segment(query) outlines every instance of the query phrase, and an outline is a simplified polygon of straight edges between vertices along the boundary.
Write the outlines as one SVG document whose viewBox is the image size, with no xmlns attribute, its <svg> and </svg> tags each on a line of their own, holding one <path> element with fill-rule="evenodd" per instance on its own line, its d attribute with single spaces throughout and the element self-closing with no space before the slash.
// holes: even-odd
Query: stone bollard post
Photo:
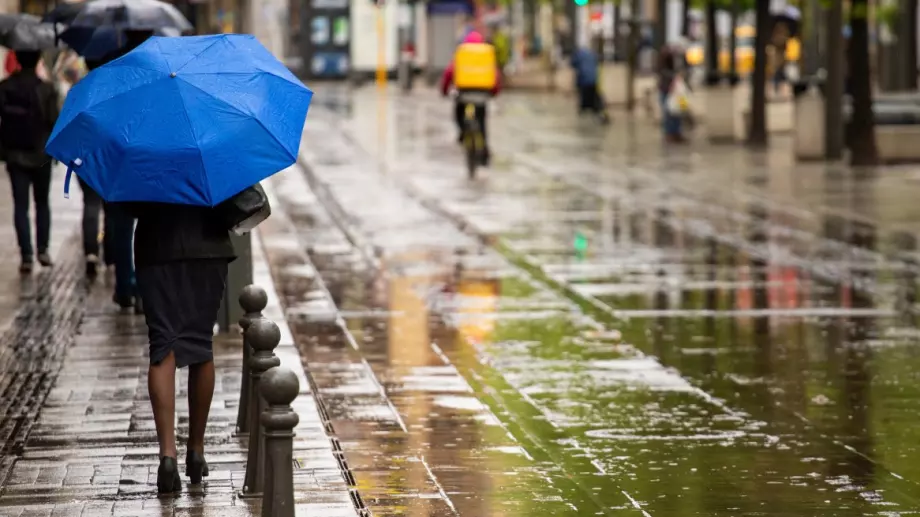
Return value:
<svg viewBox="0 0 920 517">
<path fill-rule="evenodd" d="M 238 435 L 249 433 L 249 406 L 252 399 L 252 393 L 250 387 L 250 369 L 251 347 L 246 337 L 246 331 L 253 320 L 263 318 L 262 312 L 267 305 L 267 293 L 261 288 L 254 285 L 249 285 L 243 288 L 239 298 L 239 302 L 245 314 L 239 319 L 239 324 L 243 332 L 243 363 L 241 388 L 236 425 Z"/>
<path fill-rule="evenodd" d="M 261 395 L 260 383 L 262 376 L 267 370 L 280 365 L 280 361 L 273 353 L 281 338 L 280 330 L 276 324 L 266 319 L 251 320 L 249 328 L 246 332 L 246 338 L 252 347 L 252 355 L 250 362 L 251 391 L 253 395 L 249 405 L 249 441 L 246 474 L 242 493 L 242 497 L 261 497 L 264 484 L 264 440 L 259 419 L 265 408 L 265 403 Z"/>
<path fill-rule="evenodd" d="M 299 380 L 289 368 L 275 367 L 264 374 L 261 383 L 261 394 L 268 406 L 261 415 L 265 444 L 265 460 L 264 471 L 266 476 L 262 502 L 262 515 L 274 517 L 294 517 L 293 462 L 293 446 L 294 430 L 300 419 L 291 406 L 300 391 Z"/>
</svg>

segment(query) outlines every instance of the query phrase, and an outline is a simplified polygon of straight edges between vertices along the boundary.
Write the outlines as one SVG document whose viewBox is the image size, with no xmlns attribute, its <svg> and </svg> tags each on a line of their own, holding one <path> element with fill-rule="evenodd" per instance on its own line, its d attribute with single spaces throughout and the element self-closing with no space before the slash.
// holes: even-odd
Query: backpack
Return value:
<svg viewBox="0 0 920 517">
<path fill-rule="evenodd" d="M 470 89 L 477 90 L 491 90 L 497 85 L 497 63 L 495 49 L 492 45 L 485 43 L 463 43 L 457 49 L 454 60 L 454 84 L 458 90 Z"/>
<path fill-rule="evenodd" d="M 42 81 L 36 77 L 33 81 L 28 78 L 19 78 L 16 83 L 3 85 L 2 98 L 0 105 L 0 145 L 5 150 L 28 151 L 38 151 L 44 148 L 47 132 L 45 119 L 39 96 L 39 89 L 42 85 Z"/>
</svg>

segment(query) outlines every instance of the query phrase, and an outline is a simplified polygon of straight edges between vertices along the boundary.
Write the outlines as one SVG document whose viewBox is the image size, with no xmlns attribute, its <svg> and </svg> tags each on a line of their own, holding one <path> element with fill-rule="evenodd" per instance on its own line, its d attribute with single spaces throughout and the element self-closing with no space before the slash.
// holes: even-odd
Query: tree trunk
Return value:
<svg viewBox="0 0 920 517">
<path fill-rule="evenodd" d="M 875 165 L 878 159 L 875 137 L 871 77 L 869 45 L 868 0 L 852 0 L 850 22 L 851 36 L 848 48 L 849 78 L 851 89 L 853 110 L 850 123 L 849 140 L 851 155 L 851 164 L 856 165 Z"/>
<path fill-rule="evenodd" d="M 705 63 L 708 76 L 714 76 L 718 74 L 719 68 L 719 49 L 716 19 L 716 9 L 715 0 L 708 0 L 706 4 L 706 32 Z"/>
<path fill-rule="evenodd" d="M 636 104 L 635 79 L 637 74 L 639 37 L 640 26 L 639 19 L 639 15 L 641 7 L 641 0 L 632 0 L 631 5 L 629 26 L 627 58 L 628 62 L 627 87 L 627 112 L 632 113 L 635 108 Z"/>
<path fill-rule="evenodd" d="M 681 33 L 683 37 L 689 39 L 690 33 L 690 4 L 691 0 L 684 0 L 682 6 Z"/>
<path fill-rule="evenodd" d="M 756 0 L 756 21 L 755 54 L 749 126 L 748 137 L 748 144 L 758 146 L 764 146 L 768 143 L 766 112 L 766 75 L 767 55 L 766 50 L 769 37 L 770 11 L 770 0 Z"/>
<path fill-rule="evenodd" d="M 803 44 L 803 62 L 804 66 L 803 71 L 805 75 L 812 76 L 816 74 L 822 63 L 821 48 L 821 44 L 823 19 L 823 11 L 820 4 L 820 0 L 808 0 L 808 8 L 805 26 L 804 25 L 805 34 L 802 40 Z"/>
<path fill-rule="evenodd" d="M 668 0 L 657 0 L 656 9 L 656 28 L 654 37 L 655 44 L 655 48 L 660 52 L 667 43 L 667 16 Z"/>
<path fill-rule="evenodd" d="M 917 72 L 918 50 L 917 52 L 918 40 L 918 30 L 917 26 L 918 6 L 918 0 L 902 0 L 901 5 L 901 9 L 899 18 L 904 20 L 899 28 L 898 35 L 899 40 L 903 42 L 903 71 L 904 83 L 903 85 L 905 90 L 916 90 L 918 87 Z"/>
<path fill-rule="evenodd" d="M 844 52 L 843 23 L 843 8 L 841 2 L 833 2 L 827 12 L 826 28 L 824 32 L 826 43 L 824 47 L 827 65 L 827 76 L 825 86 L 825 157 L 829 160 L 837 160 L 842 158 L 844 147 L 844 129 L 843 107 L 845 83 L 846 79 Z"/>
<path fill-rule="evenodd" d="M 616 2 L 613 6 L 613 19 L 612 36 L 614 48 L 614 60 L 615 62 L 620 60 L 622 55 L 622 44 L 620 27 L 622 22 L 621 17 L 622 11 L 620 7 L 620 3 Z"/>
</svg>

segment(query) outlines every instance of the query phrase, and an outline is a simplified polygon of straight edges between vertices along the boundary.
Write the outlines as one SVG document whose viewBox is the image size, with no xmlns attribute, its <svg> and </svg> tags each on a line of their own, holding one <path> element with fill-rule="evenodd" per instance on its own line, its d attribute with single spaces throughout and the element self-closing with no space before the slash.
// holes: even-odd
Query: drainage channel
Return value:
<svg viewBox="0 0 920 517">
<path fill-rule="evenodd" d="M 65 354 L 74 341 L 85 310 L 83 302 L 86 296 L 80 273 L 81 255 L 78 249 L 78 240 L 75 234 L 67 241 L 59 255 L 62 259 L 51 272 L 35 276 L 34 295 L 24 300 L 11 326 L 0 339 L 0 435 L 0 488 L 1 490 L 18 457 L 25 448 L 32 429 L 63 365 Z"/>
</svg>

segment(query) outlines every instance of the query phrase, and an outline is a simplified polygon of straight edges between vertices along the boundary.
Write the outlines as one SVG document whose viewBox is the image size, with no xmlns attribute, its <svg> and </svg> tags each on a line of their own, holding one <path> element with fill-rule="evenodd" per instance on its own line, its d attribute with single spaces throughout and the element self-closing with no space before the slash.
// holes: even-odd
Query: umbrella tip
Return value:
<svg viewBox="0 0 920 517">
<path fill-rule="evenodd" d="M 173 78 L 177 77 L 177 73 L 175 72 L 171 72 L 170 75 L 171 78 Z"/>
</svg>

